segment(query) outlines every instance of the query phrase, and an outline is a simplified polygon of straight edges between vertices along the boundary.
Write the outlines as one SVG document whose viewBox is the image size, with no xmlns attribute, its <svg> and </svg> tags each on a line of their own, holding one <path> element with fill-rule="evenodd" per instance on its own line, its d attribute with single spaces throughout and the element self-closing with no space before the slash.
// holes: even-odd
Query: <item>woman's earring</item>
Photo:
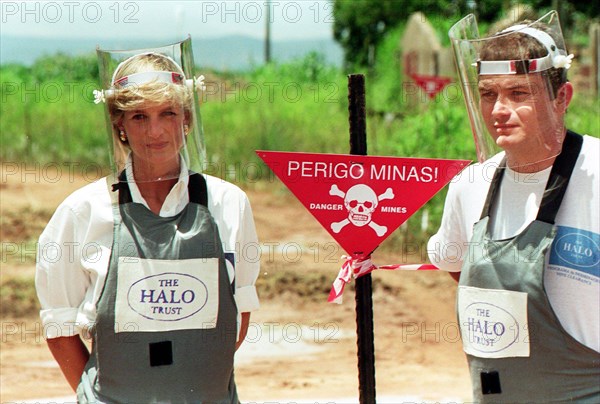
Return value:
<svg viewBox="0 0 600 404">
<path fill-rule="evenodd" d="M 122 128 L 119 132 L 119 137 L 122 142 L 126 142 L 127 141 L 127 137 L 125 132 Z"/>
<path fill-rule="evenodd" d="M 186 124 L 185 123 L 183 127 L 184 131 L 184 135 L 185 134 L 187 135 L 189 131 L 189 126 Z"/>
</svg>

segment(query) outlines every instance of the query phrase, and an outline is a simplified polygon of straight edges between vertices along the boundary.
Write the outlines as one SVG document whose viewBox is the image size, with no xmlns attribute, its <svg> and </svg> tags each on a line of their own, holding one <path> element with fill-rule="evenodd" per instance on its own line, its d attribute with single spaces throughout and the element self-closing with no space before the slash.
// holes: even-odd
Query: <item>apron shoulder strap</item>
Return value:
<svg viewBox="0 0 600 404">
<path fill-rule="evenodd" d="M 562 202 L 565 192 L 578 157 L 580 153 L 584 137 L 569 130 L 568 129 L 563 144 L 561 152 L 557 157 L 552 167 L 551 171 L 538 212 L 536 220 L 542 221 L 550 224 L 554 224 L 555 217 Z M 495 172 L 487 196 L 480 219 L 489 215 L 491 207 L 494 201 L 502 180 L 506 165 L 506 157 L 504 157 Z"/>
<path fill-rule="evenodd" d="M 492 180 L 490 186 L 485 203 L 483 207 L 481 215 L 480 220 L 488 216 L 489 216 L 490 210 L 497 193 L 500 187 L 500 184 L 502 180 L 506 166 L 506 157 L 503 158 L 496 169 Z"/>
<path fill-rule="evenodd" d="M 189 201 L 195 203 L 199 204 L 203 206 L 208 207 L 208 199 L 207 184 L 204 176 L 198 173 L 194 173 L 190 172 L 188 185 Z"/>
<path fill-rule="evenodd" d="M 580 135 L 568 130 L 565 137 L 561 153 L 557 157 L 553 165 L 544 193 L 536 219 L 550 224 L 554 224 L 555 218 L 565 194 L 569 181 L 582 147 L 583 137 Z"/>
<path fill-rule="evenodd" d="M 117 182 L 116 178 L 115 178 L 114 174 L 110 173 L 106 178 L 106 183 L 108 192 L 111 198 L 111 201 L 113 205 L 118 204 L 118 197 L 116 192 Z"/>
<path fill-rule="evenodd" d="M 110 181 L 109 184 L 109 192 L 111 196 L 113 203 L 124 204 L 132 202 L 132 198 L 127 181 L 125 172 L 123 170 L 116 181 L 113 175 L 106 178 Z"/>
<path fill-rule="evenodd" d="M 128 203 L 132 202 L 131 194 L 127 185 L 125 170 L 118 176 L 118 180 L 113 173 L 106 177 L 107 186 L 113 205 Z"/>
</svg>

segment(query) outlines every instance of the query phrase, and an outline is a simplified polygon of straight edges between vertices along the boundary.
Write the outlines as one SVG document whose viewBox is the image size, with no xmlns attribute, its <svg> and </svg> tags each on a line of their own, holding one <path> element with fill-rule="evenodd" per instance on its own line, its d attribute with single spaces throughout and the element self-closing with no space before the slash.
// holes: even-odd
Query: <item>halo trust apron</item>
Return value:
<svg viewBox="0 0 600 404">
<path fill-rule="evenodd" d="M 600 403 L 600 354 L 577 341 L 564 330 L 550 304 L 544 288 L 544 276 L 545 256 L 555 236 L 554 220 L 561 203 L 582 144 L 581 136 L 568 131 L 562 151 L 552 167 L 536 219 L 520 235 L 504 240 L 494 240 L 490 237 L 489 214 L 503 176 L 505 161 L 501 163 L 493 178 L 480 221 L 476 223 L 460 278 L 457 301 L 457 309 L 464 349 L 467 355 L 473 388 L 473 399 L 477 402 L 554 402 L 571 401 Z"/>
<path fill-rule="evenodd" d="M 207 208 L 207 191 L 205 179 L 197 173 L 189 176 L 189 202 L 181 213 L 172 217 L 160 217 L 141 204 L 133 203 L 127 182 L 120 182 L 113 186 L 114 239 L 109 266 L 103 290 L 97 304 L 97 320 L 91 331 L 93 339 L 92 352 L 77 390 L 79 403 L 239 403 L 232 371 L 237 329 L 237 312 L 217 226 Z M 118 203 L 115 193 L 118 188 Z"/>
</svg>

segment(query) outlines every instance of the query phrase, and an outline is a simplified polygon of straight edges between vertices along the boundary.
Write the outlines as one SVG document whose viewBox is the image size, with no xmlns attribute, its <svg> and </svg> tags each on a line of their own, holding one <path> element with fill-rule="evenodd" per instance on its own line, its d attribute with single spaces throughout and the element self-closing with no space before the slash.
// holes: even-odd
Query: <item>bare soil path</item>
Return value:
<svg viewBox="0 0 600 404">
<path fill-rule="evenodd" d="M 241 399 L 245 402 L 358 402 L 358 392 L 354 301 L 352 288 L 347 288 L 343 305 L 328 304 L 326 300 L 330 285 L 337 275 L 343 252 L 293 196 L 277 184 L 255 184 L 247 190 L 252 204 L 260 240 L 261 273 L 257 284 L 262 305 L 260 310 L 252 315 L 248 337 L 236 356 L 236 378 Z M 447 274 L 434 272 L 381 272 L 373 274 L 377 397 L 386 402 L 463 402 L 469 400 L 470 390 L 466 361 L 462 352 L 454 312 L 455 284 Z M 69 192 L 85 184 L 86 178 L 64 176 L 58 181 L 50 182 L 42 176 L 2 173 L 0 188 L 1 237 L 3 246 L 0 279 L 2 285 L 11 279 L 33 279 L 34 271 L 30 240 L 35 240 L 56 207 Z M 0 357 L 0 403 L 12 403 L 48 397 L 63 397 L 73 395 L 51 356 L 41 335 L 41 326 L 36 314 L 4 316 L 2 320 Z M 390 251 L 373 255 L 377 263 L 393 263 L 399 259 Z"/>
</svg>

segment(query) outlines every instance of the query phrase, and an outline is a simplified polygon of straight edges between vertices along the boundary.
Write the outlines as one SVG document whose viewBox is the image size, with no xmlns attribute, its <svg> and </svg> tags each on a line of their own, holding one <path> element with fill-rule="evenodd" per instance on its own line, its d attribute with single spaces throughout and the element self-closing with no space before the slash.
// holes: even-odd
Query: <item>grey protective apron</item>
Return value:
<svg viewBox="0 0 600 404">
<path fill-rule="evenodd" d="M 464 349 L 467 354 L 473 388 L 473 399 L 477 402 L 561 402 L 568 401 L 600 403 L 600 354 L 578 342 L 565 331 L 551 308 L 544 286 L 545 256 L 555 236 L 554 220 L 582 145 L 582 137 L 568 131 L 563 150 L 554 163 L 536 219 L 521 234 L 506 240 L 492 240 L 489 228 L 489 213 L 503 177 L 505 161 L 496 170 L 480 220 L 474 226 L 473 237 L 462 269 L 457 300 L 457 309 Z"/>
<path fill-rule="evenodd" d="M 237 328 L 237 312 L 217 226 L 207 208 L 206 182 L 201 175 L 195 174 L 189 177 L 189 202 L 181 213 L 172 217 L 160 217 L 141 204 L 133 203 L 127 182 L 120 182 L 112 187 L 118 190 L 118 204 L 113 197 L 114 237 L 111 257 L 104 288 L 97 304 L 97 321 L 92 329 L 93 349 L 77 391 L 79 403 L 238 403 L 233 367 Z"/>
</svg>

